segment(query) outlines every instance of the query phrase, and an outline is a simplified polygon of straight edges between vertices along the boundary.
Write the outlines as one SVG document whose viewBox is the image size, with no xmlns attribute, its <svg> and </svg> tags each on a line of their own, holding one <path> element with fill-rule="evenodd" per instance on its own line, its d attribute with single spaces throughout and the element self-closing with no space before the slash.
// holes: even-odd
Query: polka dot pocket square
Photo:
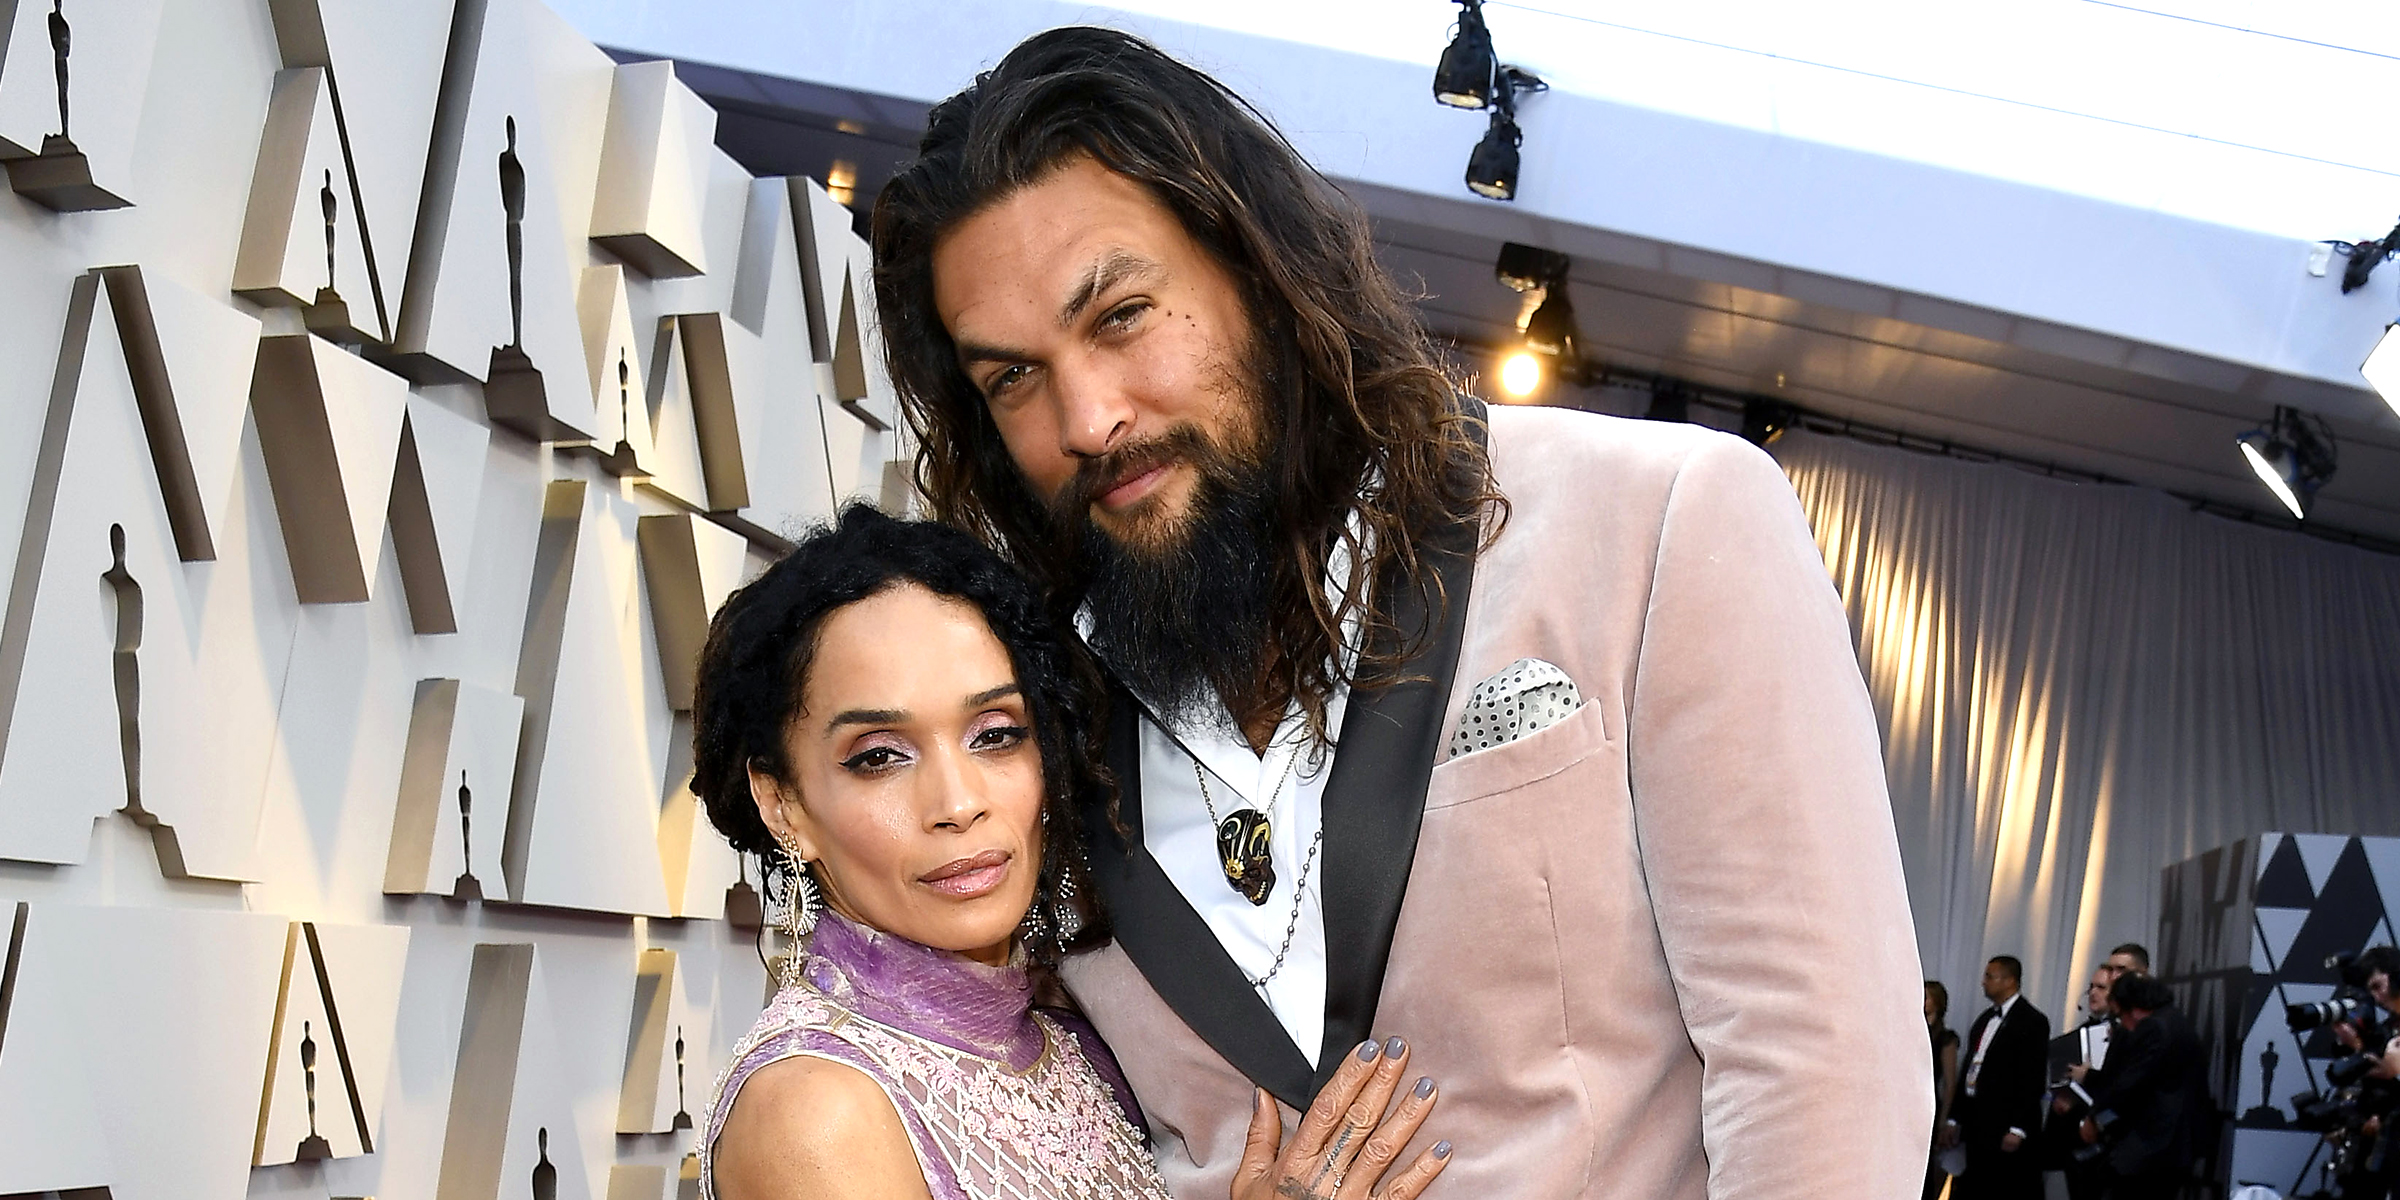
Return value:
<svg viewBox="0 0 2400 1200">
<path fill-rule="evenodd" d="M 1558 666 L 1537 658 L 1521 658 L 1473 687 L 1448 749 L 1449 758 L 1521 739 L 1573 715 L 1583 702 L 1576 684 Z"/>
</svg>

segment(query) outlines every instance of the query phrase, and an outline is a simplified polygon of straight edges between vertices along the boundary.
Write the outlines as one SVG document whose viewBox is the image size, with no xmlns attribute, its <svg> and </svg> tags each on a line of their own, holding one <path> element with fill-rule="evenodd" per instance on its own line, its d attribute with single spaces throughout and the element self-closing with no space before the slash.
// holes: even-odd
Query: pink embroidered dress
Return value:
<svg viewBox="0 0 2400 1200">
<path fill-rule="evenodd" d="M 759 1067 L 803 1055 L 838 1062 L 861 1071 L 881 1087 L 904 1123 L 932 1200 L 1021 1200 L 1061 1197 L 1166 1199 L 1123 1079 L 1093 1033 L 1073 1017 L 1033 1009 L 1031 983 L 1022 967 L 992 967 L 852 923 L 828 910 L 809 939 L 799 981 L 781 990 L 740 1042 L 716 1084 L 702 1127 L 698 1151 L 702 1196 L 714 1200 L 714 1145 L 742 1085 Z"/>
</svg>

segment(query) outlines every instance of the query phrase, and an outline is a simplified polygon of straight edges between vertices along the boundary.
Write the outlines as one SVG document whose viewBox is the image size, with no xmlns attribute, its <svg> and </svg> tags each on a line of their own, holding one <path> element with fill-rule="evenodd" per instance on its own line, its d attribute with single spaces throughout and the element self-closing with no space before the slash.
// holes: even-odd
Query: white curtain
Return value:
<svg viewBox="0 0 2400 1200">
<path fill-rule="evenodd" d="M 1773 448 L 1796 487 L 1848 611 L 1866 680 L 1883 726 L 1891 794 L 1926 973 L 1950 986 L 1954 1028 L 1983 1006 L 1976 984 L 1987 956 L 2013 953 L 2026 963 L 2025 994 L 2057 1023 L 2073 1020 L 2088 969 L 2122 940 L 2156 946 L 2161 867 L 2261 830 L 2400 835 L 2400 558 L 2196 514 L 2166 495 L 2132 487 L 2065 483 L 2006 466 L 1977 464 L 1794 432 Z"/>
</svg>

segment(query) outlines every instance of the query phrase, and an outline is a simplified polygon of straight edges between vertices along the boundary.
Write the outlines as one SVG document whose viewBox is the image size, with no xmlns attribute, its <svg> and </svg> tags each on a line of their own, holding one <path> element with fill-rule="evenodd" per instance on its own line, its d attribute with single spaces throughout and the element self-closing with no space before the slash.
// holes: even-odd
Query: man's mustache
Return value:
<svg viewBox="0 0 2400 1200">
<path fill-rule="evenodd" d="M 1073 528 L 1086 518 L 1096 500 L 1123 481 L 1178 461 L 1194 462 L 1206 468 L 1219 455 L 1195 426 L 1181 423 L 1156 436 L 1127 444 L 1079 463 L 1073 476 L 1062 486 L 1050 504 L 1052 521 L 1059 528 Z"/>
</svg>

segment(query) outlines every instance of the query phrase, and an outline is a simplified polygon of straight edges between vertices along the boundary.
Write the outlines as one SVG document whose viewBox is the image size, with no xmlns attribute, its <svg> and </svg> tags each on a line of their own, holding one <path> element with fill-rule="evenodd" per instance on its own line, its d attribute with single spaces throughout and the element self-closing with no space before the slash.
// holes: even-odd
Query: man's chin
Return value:
<svg viewBox="0 0 2400 1200">
<path fill-rule="evenodd" d="M 1188 541 L 1190 518 L 1188 497 L 1172 495 L 1164 488 L 1121 508 L 1107 509 L 1095 504 L 1088 513 L 1091 526 L 1121 553 L 1150 562 L 1160 561 L 1178 550 Z"/>
</svg>

